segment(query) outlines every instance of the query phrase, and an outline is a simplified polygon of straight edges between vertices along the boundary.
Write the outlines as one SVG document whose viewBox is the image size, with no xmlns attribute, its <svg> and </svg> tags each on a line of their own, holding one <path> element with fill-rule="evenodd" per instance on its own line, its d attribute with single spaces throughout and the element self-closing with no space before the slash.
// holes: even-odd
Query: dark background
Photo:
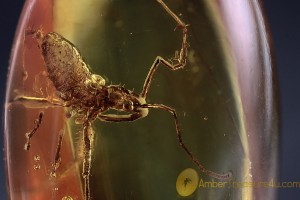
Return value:
<svg viewBox="0 0 300 200">
<path fill-rule="evenodd" d="M 285 1 L 263 0 L 264 6 L 271 30 L 276 56 L 276 61 L 278 69 L 278 74 L 280 90 L 281 114 L 281 135 L 280 140 L 281 144 L 280 157 L 280 181 L 300 181 L 300 157 L 298 153 L 300 150 L 300 130 L 299 132 L 300 120 L 300 93 L 298 87 L 300 87 L 300 9 L 299 11 L 300 1 L 294 0 Z M 5 89 L 7 69 L 10 52 L 15 30 L 22 7 L 23 1 L 11 0 L 2 0 L 0 3 L 0 67 L 0 105 L 3 105 Z M 0 200 L 7 200 L 7 195 L 6 197 L 4 162 L 1 158 L 0 167 Z M 296 199 L 300 194 L 300 188 L 295 189 L 279 189 L 279 199 Z M 0 130 L 0 148 L 3 149 L 3 127 Z M 0 106 L 1 120 L 3 126 L 3 106 Z M 1 156 L 3 159 L 3 151 Z"/>
</svg>

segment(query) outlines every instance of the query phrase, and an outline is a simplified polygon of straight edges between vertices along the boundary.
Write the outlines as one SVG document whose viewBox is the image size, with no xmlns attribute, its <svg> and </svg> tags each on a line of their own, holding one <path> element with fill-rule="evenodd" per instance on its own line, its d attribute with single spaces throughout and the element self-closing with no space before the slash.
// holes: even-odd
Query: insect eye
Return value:
<svg viewBox="0 0 300 200">
<path fill-rule="evenodd" d="M 105 85 L 105 81 L 101 76 L 96 74 L 92 74 L 92 82 L 93 82 L 99 85 Z"/>
<path fill-rule="evenodd" d="M 133 102 L 129 101 L 126 101 L 124 104 L 124 108 L 127 110 L 133 110 Z"/>
</svg>

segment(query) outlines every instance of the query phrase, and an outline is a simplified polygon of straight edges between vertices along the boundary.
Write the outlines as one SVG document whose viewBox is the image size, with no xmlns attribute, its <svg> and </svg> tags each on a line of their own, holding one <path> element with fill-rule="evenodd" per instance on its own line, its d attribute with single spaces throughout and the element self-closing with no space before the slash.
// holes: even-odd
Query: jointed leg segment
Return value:
<svg viewBox="0 0 300 200">
<path fill-rule="evenodd" d="M 184 22 L 180 20 L 178 16 L 171 11 L 165 3 L 161 0 L 157 0 L 171 17 L 178 23 L 177 28 L 182 30 L 183 37 L 182 40 L 182 46 L 179 55 L 176 50 L 174 60 L 178 63 L 174 64 L 167 61 L 162 57 L 158 56 L 151 67 L 144 83 L 143 89 L 140 95 L 141 97 L 146 98 L 147 93 L 148 91 L 155 72 L 160 63 L 161 63 L 170 69 L 175 71 L 176 70 L 184 68 L 186 64 L 187 50 L 187 26 Z M 230 173 L 224 174 L 219 174 L 209 170 L 205 168 L 191 152 L 186 146 L 182 138 L 179 126 L 177 115 L 175 110 L 167 106 L 160 104 L 145 104 L 140 107 L 145 108 L 152 108 L 161 109 L 169 112 L 173 115 L 175 122 L 177 137 L 180 145 L 188 155 L 191 159 L 199 168 L 202 172 L 212 177 L 223 180 L 228 179 L 231 175 Z"/>
<path fill-rule="evenodd" d="M 54 161 L 52 165 L 53 168 L 51 173 L 51 177 L 56 177 L 56 172 L 60 165 L 61 161 L 61 150 L 64 133 L 64 130 L 61 130 L 59 134 L 58 142 L 55 156 Z"/>
<path fill-rule="evenodd" d="M 24 106 L 28 108 L 41 108 L 58 107 L 67 107 L 68 105 L 61 100 L 57 99 L 52 99 L 36 97 L 22 96 L 18 96 L 11 102 L 16 103 L 20 103 Z"/>
<path fill-rule="evenodd" d="M 42 112 L 40 112 L 39 117 L 34 121 L 35 127 L 29 132 L 25 134 L 26 138 L 27 138 L 27 142 L 25 144 L 24 148 L 25 150 L 29 150 L 31 146 L 31 142 L 30 144 L 31 139 L 38 129 L 39 128 L 42 121 L 42 120 L 44 113 Z"/>
<path fill-rule="evenodd" d="M 105 115 L 107 114 L 102 114 L 98 115 L 99 119 L 103 121 L 110 122 L 123 122 L 127 121 L 125 122 L 133 121 L 142 117 L 141 113 L 137 112 L 134 113 L 126 115 L 121 115 L 109 114 Z"/>
<path fill-rule="evenodd" d="M 91 126 L 91 122 L 90 119 L 88 119 L 84 122 L 83 127 L 83 132 L 84 150 L 83 171 L 84 172 L 82 172 L 85 185 L 84 188 L 85 199 L 88 200 L 90 200 L 90 195 L 91 197 L 89 185 L 90 179 L 91 164 L 92 154 L 93 145 L 94 133 Z"/>
<path fill-rule="evenodd" d="M 173 116 L 175 123 L 176 130 L 177 136 L 178 141 L 180 145 L 193 162 L 198 166 L 201 171 L 207 175 L 215 178 L 221 180 L 225 180 L 229 178 L 230 178 L 231 174 L 230 173 L 224 174 L 219 174 L 209 170 L 204 167 L 199 161 L 192 153 L 187 147 L 183 141 L 182 136 L 180 130 L 178 118 L 176 113 L 175 109 L 169 107 L 162 104 L 145 104 L 141 106 L 144 108 L 154 108 L 164 110 L 170 112 Z"/>
<path fill-rule="evenodd" d="M 172 70 L 176 70 L 181 69 L 186 65 L 187 49 L 187 26 L 184 22 L 179 19 L 177 15 L 172 12 L 163 1 L 159 0 L 157 0 L 173 19 L 176 21 L 177 25 L 176 29 L 181 29 L 182 31 L 183 36 L 182 41 L 182 46 L 179 55 L 177 51 L 175 53 L 175 58 L 172 59 L 176 62 L 178 63 L 174 64 L 173 64 L 161 57 L 160 56 L 156 57 L 155 61 L 151 67 L 149 72 L 144 83 L 143 89 L 140 95 L 141 97 L 145 98 L 148 91 L 155 72 L 160 63 L 161 63 L 167 67 Z"/>
</svg>

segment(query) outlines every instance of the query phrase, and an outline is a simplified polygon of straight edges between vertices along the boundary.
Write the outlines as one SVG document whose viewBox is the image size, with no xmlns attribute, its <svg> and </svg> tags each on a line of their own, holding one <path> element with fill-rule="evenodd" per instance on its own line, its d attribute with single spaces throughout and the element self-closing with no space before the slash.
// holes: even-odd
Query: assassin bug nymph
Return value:
<svg viewBox="0 0 300 200">
<path fill-rule="evenodd" d="M 68 107 L 79 116 L 82 118 L 84 151 L 83 162 L 83 177 L 85 184 L 85 198 L 90 199 L 89 179 L 90 179 L 93 131 L 91 125 L 94 120 L 99 119 L 106 122 L 127 122 L 136 120 L 147 116 L 149 108 L 160 109 L 168 112 L 173 115 L 178 140 L 181 147 L 202 172 L 212 177 L 223 180 L 228 179 L 231 175 L 230 173 L 224 174 L 219 174 L 205 168 L 191 152 L 182 140 L 178 119 L 176 111 L 172 108 L 162 104 L 146 104 L 146 97 L 154 74 L 158 66 L 161 64 L 172 70 L 176 70 L 184 68 L 186 64 L 187 50 L 187 25 L 175 14 L 170 9 L 162 0 L 157 0 L 168 14 L 174 19 L 177 24 L 176 28 L 182 31 L 182 45 L 180 51 L 175 53 L 174 64 L 159 56 L 156 57 L 145 80 L 143 88 L 139 95 L 119 85 L 105 85 L 105 80 L 99 75 L 90 72 L 78 49 L 70 42 L 58 33 L 52 32 L 45 34 L 40 30 L 28 30 L 27 34 L 32 35 L 37 41 L 47 69 L 49 79 L 51 80 L 57 91 L 59 99 L 52 99 L 23 96 L 19 96 L 14 100 L 20 101 L 26 104 L 28 102 L 53 106 Z M 104 114 L 109 110 L 115 110 L 129 113 L 127 114 Z M 41 117 L 37 122 L 36 128 L 41 122 Z M 37 128 L 33 129 L 34 133 Z M 29 133 L 29 136 L 34 135 Z"/>
</svg>

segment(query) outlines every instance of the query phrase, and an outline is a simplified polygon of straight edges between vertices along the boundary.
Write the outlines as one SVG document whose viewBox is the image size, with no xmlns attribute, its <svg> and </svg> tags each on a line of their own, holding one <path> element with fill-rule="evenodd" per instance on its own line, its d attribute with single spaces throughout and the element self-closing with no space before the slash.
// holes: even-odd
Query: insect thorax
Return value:
<svg viewBox="0 0 300 200">
<path fill-rule="evenodd" d="M 108 101 L 107 103 L 109 107 L 107 108 L 111 109 L 128 112 L 136 111 L 141 108 L 140 107 L 141 105 L 146 103 L 145 99 L 134 93 L 134 92 L 123 87 L 118 85 L 111 85 L 107 87 L 108 93 Z"/>
</svg>

